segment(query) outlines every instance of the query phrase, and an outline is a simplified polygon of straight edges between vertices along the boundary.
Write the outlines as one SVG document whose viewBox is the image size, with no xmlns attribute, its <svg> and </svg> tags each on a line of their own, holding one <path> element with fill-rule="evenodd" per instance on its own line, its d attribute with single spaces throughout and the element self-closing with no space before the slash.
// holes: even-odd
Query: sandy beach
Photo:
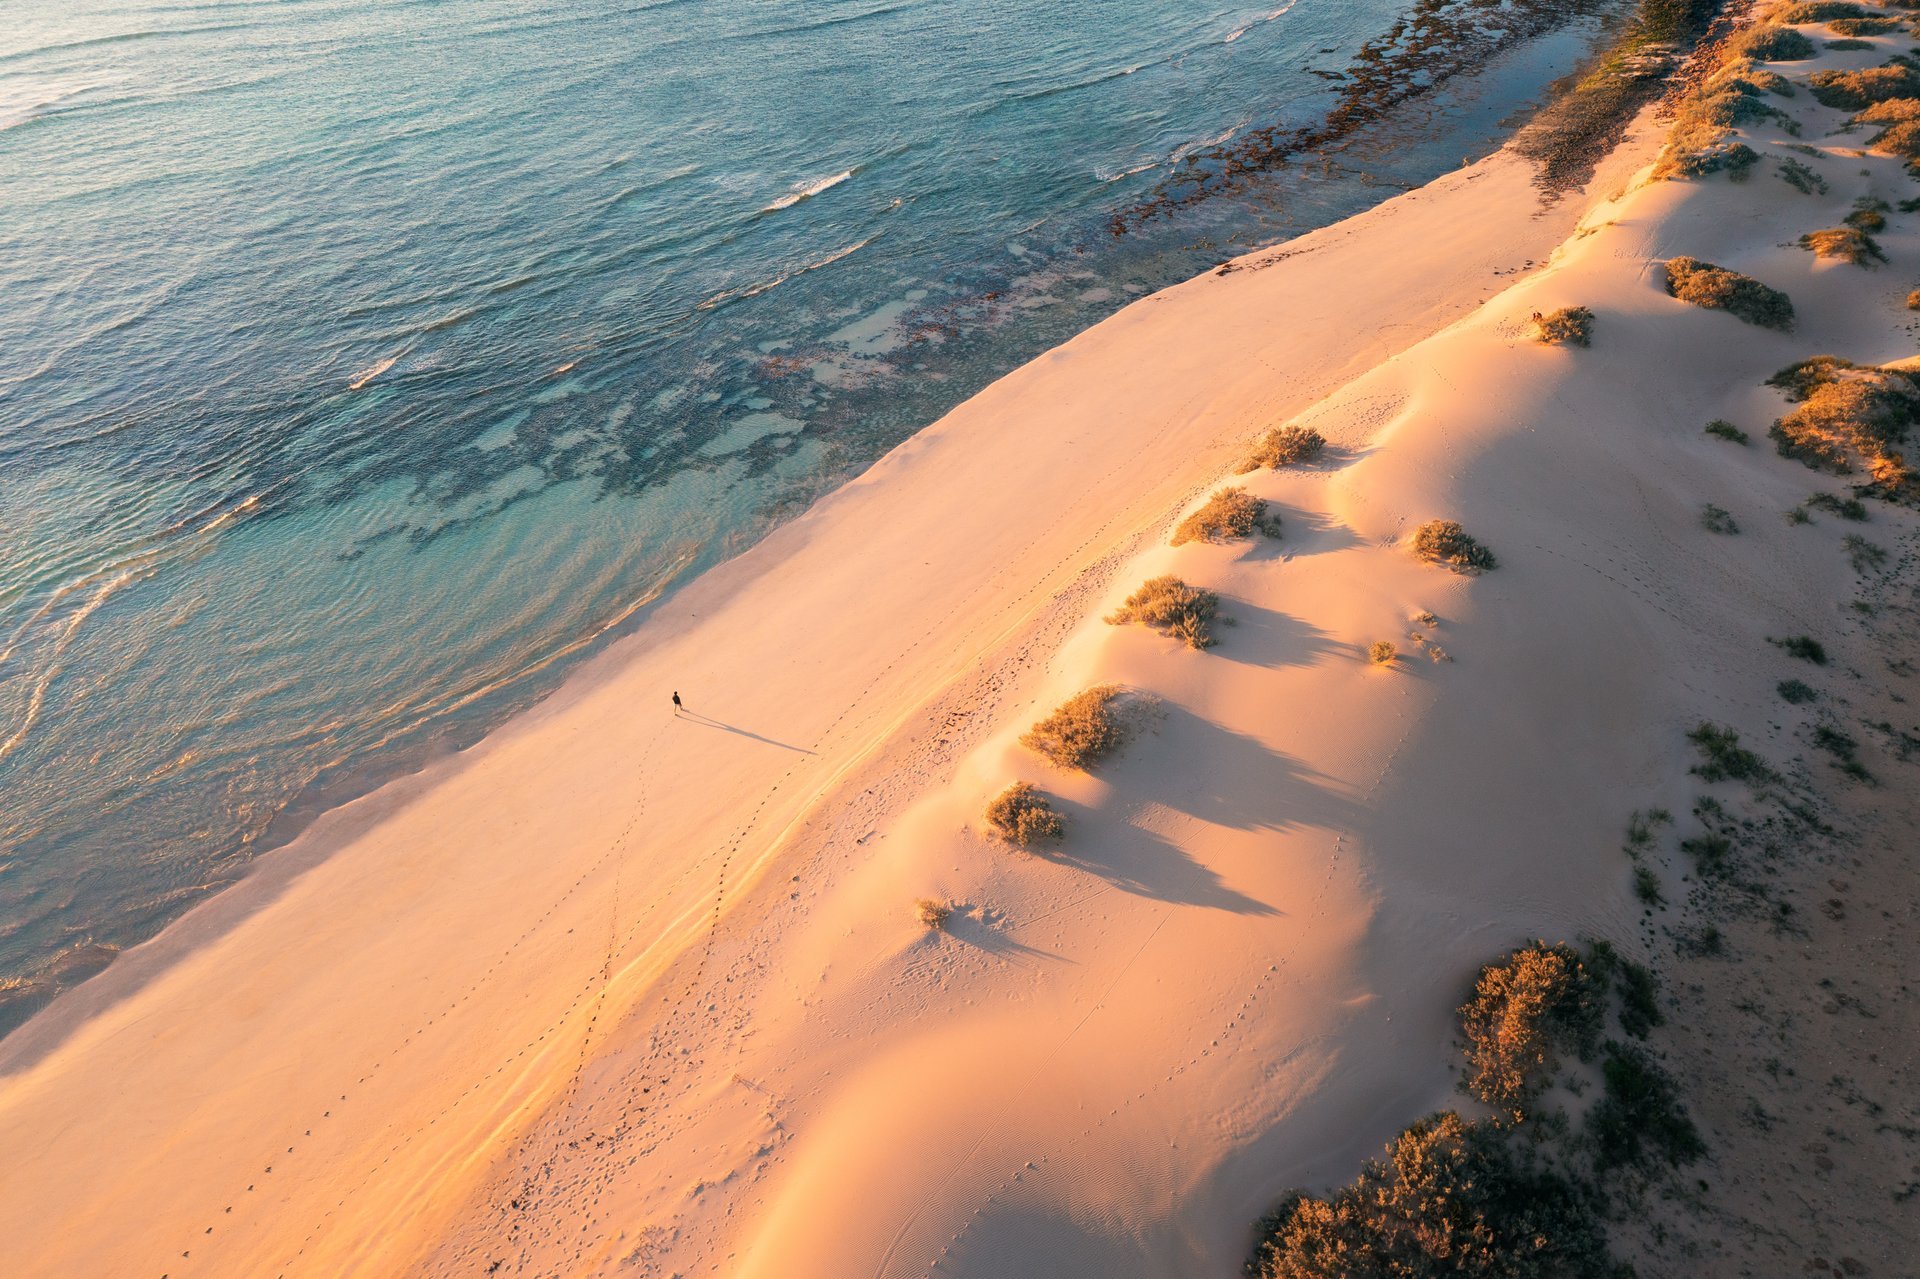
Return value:
<svg viewBox="0 0 1920 1279">
<path fill-rule="evenodd" d="M 1845 483 L 1775 455 L 1763 437 L 1784 404 L 1767 375 L 1817 352 L 1875 365 L 1912 355 L 1906 296 L 1920 266 L 1914 216 L 1890 213 L 1877 270 L 1815 256 L 1796 237 L 1912 190 L 1901 163 L 1803 92 L 1740 132 L 1763 159 L 1748 181 L 1652 179 L 1668 124 L 1645 112 L 1583 192 L 1543 201 L 1530 163 L 1505 151 L 1357 216 L 1144 299 L 988 388 L 754 548 L 687 587 L 540 705 L 471 749 L 327 815 L 248 875 L 0 1041 L 0 1223 L 13 1275 L 1160 1276 L 1239 1273 L 1257 1219 L 1288 1187 L 1338 1184 L 1414 1117 L 1454 1103 L 1453 1012 L 1478 965 L 1530 937 L 1598 936 L 1664 955 L 1670 924 L 1638 899 L 1618 842 L 1631 811 L 1695 805 L 1688 728 L 1725 721 L 1786 764 L 1813 720 L 1773 695 L 1789 664 L 1768 637 L 1822 635 L 1861 718 L 1903 718 L 1875 627 L 1834 517 L 1792 524 L 1779 514 Z M 1085 687 L 1129 690 L 1132 739 L 1092 771 L 1055 768 L 1017 740 L 1038 717 Z M 1842 1161 L 1812 1219 L 1855 1221 L 1848 1253 L 1887 1275 L 1914 1240 L 1913 1219 L 1874 1210 L 1888 1163 Z M 1791 295 L 1795 327 L 1775 332 L 1669 297 L 1663 262 L 1684 253 L 1751 275 Z M 1102 620 L 1142 581 L 1165 573 L 1218 592 L 1225 619 L 1211 650 Z M 1169 546 L 1173 524 L 1224 483 L 1242 484 L 1284 521 L 1280 538 Z M 985 828 L 986 802 L 1019 779 L 1046 791 L 1067 825 L 1058 846 L 1023 852 Z M 1409 553 L 1415 528 L 1456 518 L 1499 555 L 1496 571 L 1457 575 Z M 1311 465 L 1234 475 L 1252 439 L 1282 422 L 1314 427 L 1329 446 Z M 1898 32 L 1772 68 L 1799 84 L 1818 69 L 1875 67 L 1911 42 Z M 1898 828 L 1911 767 L 1867 745 L 1883 789 L 1839 799 Z M 1572 305 L 1594 312 L 1589 347 L 1536 342 L 1530 318 Z M 1848 874 L 1890 905 L 1903 892 L 1897 835 Z M 1876 502 L 1866 533 L 1898 551 L 1914 543 L 1912 511 Z M 1826 190 L 1803 192 L 1772 172 L 1783 158 L 1817 169 Z M 1759 1239 L 1744 1258 L 1801 1269 L 1787 1244 Z M 1871 1031 L 1914 1044 L 1909 1003 Z M 1719 418 L 1756 437 L 1744 450 L 1701 431 Z M 920 898 L 954 904 L 942 929 L 915 918 Z M 1737 537 L 1702 529 L 1703 503 L 1731 514 Z"/>
</svg>

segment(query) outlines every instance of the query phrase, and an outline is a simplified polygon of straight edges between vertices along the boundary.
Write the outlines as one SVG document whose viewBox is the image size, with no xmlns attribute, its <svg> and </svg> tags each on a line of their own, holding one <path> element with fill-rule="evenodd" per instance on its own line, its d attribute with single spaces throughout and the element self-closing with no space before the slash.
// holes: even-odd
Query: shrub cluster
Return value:
<svg viewBox="0 0 1920 1279">
<path fill-rule="evenodd" d="M 1809 249 L 1819 258 L 1839 260 L 1863 267 L 1887 260 L 1883 251 L 1870 234 L 1856 226 L 1843 226 L 1803 234 L 1799 239 L 1800 246 Z"/>
<path fill-rule="evenodd" d="M 1182 640 L 1188 647 L 1198 650 L 1210 647 L 1215 643 L 1211 627 L 1218 612 L 1219 598 L 1214 592 L 1189 585 L 1176 576 L 1165 575 L 1148 580 L 1128 597 L 1122 606 L 1104 619 L 1113 626 L 1139 623 L 1168 636 Z"/>
<path fill-rule="evenodd" d="M 1759 61 L 1799 61 L 1814 57 L 1815 47 L 1805 34 L 1786 26 L 1767 24 L 1748 29 L 1733 41 L 1732 50 L 1735 54 Z"/>
<path fill-rule="evenodd" d="M 985 815 L 990 825 L 1006 839 L 1024 849 L 1044 840 L 1059 839 L 1064 832 L 1063 822 L 1044 795 L 1029 783 L 1017 782 L 989 802 Z"/>
<path fill-rule="evenodd" d="M 1520 1119 L 1554 1072 L 1559 1051 L 1569 1046 L 1582 1057 L 1591 1055 L 1605 1022 L 1604 982 L 1587 968 L 1576 949 L 1564 944 L 1550 946 L 1540 941 L 1482 969 L 1470 999 L 1459 1010 L 1466 1047 L 1467 1088 L 1475 1097 Z"/>
<path fill-rule="evenodd" d="M 1886 16 L 1863 16 L 1833 19 L 1829 23 L 1829 29 L 1844 37 L 1872 36 L 1886 34 L 1898 29 L 1900 25 L 1899 20 Z M 1872 48 L 1870 44 L 1863 41 L 1857 47 Z M 1829 48 L 1840 42 L 1829 42 Z"/>
<path fill-rule="evenodd" d="M 1531 316 L 1534 339 L 1544 344 L 1590 346 L 1595 314 L 1588 308 L 1581 305 L 1560 309 L 1548 314 L 1536 312 Z"/>
<path fill-rule="evenodd" d="M 1256 442 L 1253 450 L 1237 469 L 1241 475 L 1262 468 L 1274 469 L 1315 460 L 1322 455 L 1326 442 L 1324 437 L 1314 428 L 1290 425 L 1270 430 Z"/>
<path fill-rule="evenodd" d="M 930 928 L 938 929 L 943 928 L 950 918 L 953 912 L 951 904 L 937 899 L 921 898 L 915 904 L 915 914 L 920 923 Z"/>
<path fill-rule="evenodd" d="M 1920 97 L 1920 72 L 1900 63 L 1891 63 L 1884 66 L 1853 71 L 1831 70 L 1818 71 L 1808 78 L 1811 95 L 1822 105 L 1850 111 L 1859 111 L 1875 104 L 1895 99 Z"/>
<path fill-rule="evenodd" d="M 1805 194 L 1826 194 L 1830 184 L 1815 170 L 1799 160 L 1787 159 L 1779 162 L 1776 170 L 1781 179 Z"/>
<path fill-rule="evenodd" d="M 1842 474 L 1852 469 L 1855 457 L 1866 461 L 1878 487 L 1891 492 L 1906 487 L 1909 481 L 1903 456 L 1898 450 L 1920 423 L 1920 387 L 1906 371 L 1859 366 L 1838 357 L 1820 355 L 1785 368 L 1768 379 L 1768 384 L 1782 388 L 1798 406 L 1774 423 L 1769 433 L 1779 453 L 1812 467 Z"/>
<path fill-rule="evenodd" d="M 1687 735 L 1700 752 L 1701 760 L 1690 771 L 1706 781 L 1739 780 L 1758 784 L 1772 778 L 1773 772 L 1758 755 L 1740 746 L 1738 732 L 1730 728 L 1703 721 Z"/>
<path fill-rule="evenodd" d="M 1125 742 L 1125 729 L 1117 713 L 1117 703 L 1122 694 L 1117 685 L 1102 685 L 1079 692 L 1021 736 L 1021 743 L 1061 767 L 1084 767 L 1114 752 Z"/>
<path fill-rule="evenodd" d="M 1216 491 L 1206 503 L 1179 524 L 1172 535 L 1171 544 L 1177 546 L 1194 541 L 1217 542 L 1263 534 L 1277 538 L 1281 533 L 1281 517 L 1267 515 L 1267 501 L 1250 495 L 1244 488 L 1228 487 Z"/>
<path fill-rule="evenodd" d="M 1704 428 L 1705 433 L 1744 446 L 1749 442 L 1748 434 L 1733 424 L 1723 419 L 1715 419 Z"/>
<path fill-rule="evenodd" d="M 1415 554 L 1426 561 L 1443 565 L 1460 572 L 1470 572 L 1497 568 L 1497 560 L 1491 551 L 1465 532 L 1459 522 L 1451 520 L 1433 520 L 1422 525 L 1414 534 L 1412 545 Z"/>
<path fill-rule="evenodd" d="M 1371 643 L 1368 650 L 1369 659 L 1372 664 L 1379 665 L 1389 665 L 1396 659 L 1397 649 L 1394 643 L 1382 640 Z"/>
<path fill-rule="evenodd" d="M 1698 259 L 1683 256 L 1670 259 L 1666 264 L 1667 290 L 1672 297 L 1703 308 L 1723 310 L 1751 324 L 1778 330 L 1790 330 L 1794 321 L 1794 310 L 1789 296 L 1750 277 Z"/>
<path fill-rule="evenodd" d="M 1714 504 L 1709 503 L 1703 507 L 1701 517 L 1701 526 L 1710 532 L 1723 535 L 1733 535 L 1739 532 L 1738 525 L 1729 511 Z"/>
<path fill-rule="evenodd" d="M 1844 0 L 1808 0 L 1808 2 L 1794 4 L 1773 15 L 1773 21 L 1789 24 L 1805 24 L 1830 22 L 1836 19 L 1853 19 L 1867 16 L 1870 11 L 1859 4 Z"/>
</svg>

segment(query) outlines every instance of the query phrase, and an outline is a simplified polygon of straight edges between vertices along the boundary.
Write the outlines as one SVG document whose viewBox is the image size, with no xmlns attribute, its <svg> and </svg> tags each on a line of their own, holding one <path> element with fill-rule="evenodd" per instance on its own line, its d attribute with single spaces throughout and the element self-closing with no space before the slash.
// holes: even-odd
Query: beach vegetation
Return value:
<svg viewBox="0 0 1920 1279">
<path fill-rule="evenodd" d="M 1758 784 L 1772 778 L 1772 771 L 1758 755 L 1740 745 L 1739 735 L 1735 729 L 1703 721 L 1686 735 L 1698 751 L 1701 760 L 1689 771 L 1709 782 L 1736 780 Z"/>
<path fill-rule="evenodd" d="M 1883 566 L 1889 557 L 1886 550 L 1857 534 L 1848 534 L 1843 540 L 1843 546 L 1848 555 L 1850 563 L 1855 572 L 1863 574 Z"/>
<path fill-rule="evenodd" d="M 1536 311 L 1530 319 L 1534 339 L 1542 344 L 1590 346 L 1595 314 L 1585 306 L 1569 306 L 1544 314 Z"/>
<path fill-rule="evenodd" d="M 1750 441 L 1747 433 L 1725 419 L 1717 419 L 1707 424 L 1704 429 L 1705 433 L 1730 442 L 1744 446 Z"/>
<path fill-rule="evenodd" d="M 1790 5 L 1772 15 L 1772 20 L 1779 23 L 1796 24 L 1827 23 L 1837 19 L 1847 19 L 1867 16 L 1870 11 L 1851 0 L 1807 0 L 1807 2 Z"/>
<path fill-rule="evenodd" d="M 1413 536 L 1412 547 L 1416 556 L 1431 563 L 1439 564 L 1459 572 L 1470 573 L 1497 568 L 1497 559 L 1488 548 L 1466 533 L 1457 520 L 1431 520 L 1419 527 Z"/>
<path fill-rule="evenodd" d="M 1729 511 L 1716 505 L 1710 503 L 1703 506 L 1700 521 L 1703 528 L 1710 532 L 1723 535 L 1736 535 L 1739 531 L 1738 525 Z"/>
<path fill-rule="evenodd" d="M 1787 26 L 1764 24 L 1743 31 L 1731 44 L 1734 54 L 1759 61 L 1799 61 L 1812 58 L 1816 51 L 1812 41 L 1804 34 Z"/>
<path fill-rule="evenodd" d="M 1176 576 L 1165 575 L 1148 580 L 1128 596 L 1123 605 L 1104 619 L 1111 625 L 1141 624 L 1164 635 L 1181 640 L 1190 648 L 1200 650 L 1210 647 L 1215 643 L 1211 628 L 1218 614 L 1219 598 L 1215 592 L 1191 586 Z"/>
<path fill-rule="evenodd" d="M 1854 37 L 1882 35 L 1897 30 L 1900 25 L 1899 19 L 1883 16 L 1868 16 L 1844 17 L 1831 20 L 1828 24 L 1829 29 L 1842 37 Z M 1858 42 L 1857 48 L 1873 48 L 1872 43 L 1863 40 Z M 1839 41 L 1828 41 L 1830 49 Z"/>
<path fill-rule="evenodd" d="M 1829 660 L 1823 645 L 1817 640 L 1809 636 L 1801 635 L 1779 639 L 1768 639 L 1771 643 L 1793 657 L 1817 665 L 1825 666 Z"/>
<path fill-rule="evenodd" d="M 1803 234 L 1798 241 L 1801 247 L 1811 250 L 1818 258 L 1841 261 L 1863 267 L 1870 267 L 1876 262 L 1886 262 L 1886 255 L 1872 235 L 1853 225 L 1819 230 Z"/>
<path fill-rule="evenodd" d="M 1720 877 L 1727 873 L 1734 850 L 1733 842 L 1724 834 L 1714 831 L 1704 831 L 1680 841 L 1680 849 L 1690 857 L 1699 873 L 1704 877 Z"/>
<path fill-rule="evenodd" d="M 1583 1058 L 1590 1055 L 1601 1034 L 1605 1012 L 1605 979 L 1591 971 L 1573 946 L 1537 942 L 1481 969 L 1469 1000 L 1459 1008 L 1467 1063 L 1466 1086 L 1470 1094 L 1518 1119 L 1523 1117 L 1532 1099 L 1554 1073 L 1559 1054 L 1570 1049 Z"/>
<path fill-rule="evenodd" d="M 1260 535 L 1275 537 L 1281 536 L 1281 517 L 1267 514 L 1268 503 L 1239 487 L 1227 487 L 1216 491 L 1203 506 L 1188 516 L 1176 527 L 1170 545 L 1178 546 L 1195 541 L 1217 542 Z"/>
<path fill-rule="evenodd" d="M 1381 640 L 1370 644 L 1368 651 L 1369 661 L 1375 665 L 1390 665 L 1396 659 L 1397 651 L 1395 644 L 1389 641 Z"/>
<path fill-rule="evenodd" d="M 1906 308 L 1911 311 L 1920 311 L 1920 288 L 1909 292 L 1906 298 Z"/>
<path fill-rule="evenodd" d="M 1243 474 L 1259 469 L 1276 469 L 1314 461 L 1322 455 L 1326 445 L 1324 437 L 1312 427 L 1289 425 L 1270 430 L 1257 441 L 1252 451 L 1236 469 Z"/>
<path fill-rule="evenodd" d="M 1643 865 L 1634 866 L 1633 877 L 1633 887 L 1636 898 L 1648 906 L 1658 906 L 1665 902 L 1659 877 L 1650 867 Z"/>
<path fill-rule="evenodd" d="M 1850 470 L 1856 457 L 1867 461 L 1877 488 L 1890 493 L 1907 486 L 1910 477 L 1899 449 L 1920 422 L 1920 388 L 1906 370 L 1864 367 L 1834 356 L 1817 356 L 1776 372 L 1767 382 L 1784 390 L 1797 407 L 1775 422 L 1769 433 L 1779 453 L 1815 468 L 1842 474 Z"/>
<path fill-rule="evenodd" d="M 1817 691 L 1799 679 L 1788 679 L 1779 682 L 1776 687 L 1777 694 L 1784 700 L 1791 704 L 1804 704 L 1815 700 L 1818 696 Z"/>
<path fill-rule="evenodd" d="M 1683 140 L 1671 141 L 1652 174 L 1657 179 L 1672 178 L 1687 179 L 1704 177 L 1724 171 L 1733 181 L 1744 181 L 1760 158 L 1758 153 L 1744 142 L 1723 139 L 1689 145 Z"/>
<path fill-rule="evenodd" d="M 1059 839 L 1064 833 L 1064 823 L 1052 807 L 1046 796 L 1030 783 L 1016 782 L 989 802 L 985 815 L 990 826 L 1011 843 L 1026 848 L 1045 841 Z"/>
<path fill-rule="evenodd" d="M 1666 264 L 1667 292 L 1678 300 L 1703 308 L 1723 310 L 1750 324 L 1778 330 L 1790 330 L 1794 321 L 1794 308 L 1787 294 L 1772 288 L 1749 276 L 1694 258 L 1682 256 L 1669 259 Z"/>
<path fill-rule="evenodd" d="M 1790 185 L 1805 194 L 1826 194 L 1830 185 L 1816 170 L 1799 160 L 1785 159 L 1777 164 L 1777 174 Z"/>
<path fill-rule="evenodd" d="M 919 898 L 915 904 L 915 915 L 921 924 L 932 929 L 943 929 L 953 913 L 953 906 L 945 901 L 929 898 Z"/>
<path fill-rule="evenodd" d="M 1870 41 L 1854 38 L 1843 38 L 1826 39 L 1824 47 L 1828 52 L 1842 52 L 1868 50 L 1874 47 Z"/>
<path fill-rule="evenodd" d="M 1868 519 L 1867 507 L 1858 499 L 1853 497 L 1843 498 L 1833 493 L 1819 492 L 1807 498 L 1804 505 L 1809 508 L 1823 510 L 1850 521 L 1860 522 Z"/>
<path fill-rule="evenodd" d="M 1083 691 L 1070 698 L 1048 716 L 1031 727 L 1020 739 L 1022 744 L 1061 767 L 1084 768 L 1116 751 L 1125 743 L 1126 731 L 1117 707 L 1123 692 L 1117 685 L 1101 685 Z"/>
<path fill-rule="evenodd" d="M 1891 207 L 1885 201 L 1870 197 L 1863 197 L 1855 202 L 1853 209 L 1843 220 L 1845 225 L 1867 232 L 1883 231 L 1887 224 L 1887 214 Z"/>
<path fill-rule="evenodd" d="M 1920 71 L 1900 63 L 1890 63 L 1880 67 L 1855 70 L 1824 70 L 1813 73 L 1808 80 L 1810 94 L 1823 106 L 1851 111 L 1860 111 L 1875 104 L 1896 99 L 1920 97 Z"/>
<path fill-rule="evenodd" d="M 1619 1167 L 1676 1166 L 1696 1160 L 1707 1152 L 1703 1139 L 1680 1103 L 1677 1087 L 1644 1049 L 1630 1045 L 1610 1044 L 1602 1068 L 1604 1091 L 1588 1115 L 1587 1132 L 1594 1142 L 1596 1171 L 1605 1172 Z"/>
</svg>

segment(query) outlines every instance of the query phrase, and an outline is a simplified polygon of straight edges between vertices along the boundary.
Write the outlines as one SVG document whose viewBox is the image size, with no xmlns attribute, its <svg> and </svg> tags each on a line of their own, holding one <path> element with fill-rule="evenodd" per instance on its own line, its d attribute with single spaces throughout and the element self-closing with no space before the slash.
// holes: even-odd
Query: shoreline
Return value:
<svg viewBox="0 0 1920 1279">
<path fill-rule="evenodd" d="M 225 1077 L 217 1062 L 267 1035 L 278 1070 L 306 1076 L 324 1056 L 282 1041 L 318 1033 L 311 1013 L 340 1017 L 337 983 L 378 1005 L 385 1016 L 349 1016 L 356 1034 L 404 1053 L 484 995 L 468 976 L 528 962 L 549 980 L 562 971 L 614 973 L 634 995 L 678 959 L 736 890 L 724 877 L 734 850 L 753 843 L 763 868 L 795 829 L 805 829 L 811 805 L 908 722 L 933 691 L 966 676 L 970 658 L 1019 631 L 1066 590 L 1088 591 L 1085 573 L 1115 553 L 1100 541 L 1150 526 L 1219 467 L 1245 434 L 1245 422 L 1289 417 L 1415 341 L 1469 313 L 1506 273 L 1544 259 L 1576 217 L 1565 204 L 1537 215 L 1529 165 L 1505 152 L 1321 231 L 1239 259 L 1236 271 L 1204 275 L 1141 301 L 999 382 L 888 454 L 870 470 L 747 552 L 690 584 L 636 632 L 589 661 L 557 693 L 471 749 L 325 815 L 241 881 L 125 955 L 103 975 L 60 998 L 0 1044 L 0 1125 L 35 1127 L 63 1094 L 69 1123 L 101 1112 L 93 1084 L 118 1088 L 146 1073 L 156 1098 L 194 1078 Z M 971 505 L 951 493 L 958 481 L 992 491 L 1008 464 L 1032 464 L 1024 418 L 1028 402 L 1047 405 L 1056 437 L 1041 442 L 1055 478 L 1033 492 L 1052 492 L 1088 450 L 1119 449 L 1123 460 L 1068 500 L 1073 526 L 1062 520 L 1036 542 L 1031 529 L 983 529 L 953 564 L 974 564 L 967 604 L 985 618 L 959 617 L 919 575 L 927 566 L 881 561 L 906 612 L 934 618 L 918 635 L 889 635 L 899 650 L 851 724 L 793 694 L 749 717 L 740 703 L 705 701 L 735 732 L 719 736 L 780 750 L 782 770 L 757 759 L 742 773 L 707 745 L 693 762 L 761 797 L 744 826 L 705 822 L 703 812 L 648 816 L 650 848 L 679 842 L 714 851 L 662 872 L 640 920 L 613 925 L 622 945 L 651 944 L 599 963 L 547 934 L 564 919 L 577 929 L 625 889 L 611 854 L 634 827 L 615 813 L 568 812 L 564 842 L 581 850 L 527 877 L 517 858 L 499 849 L 473 864 L 439 832 L 443 822 L 497 846 L 516 823 L 506 815 L 475 825 L 469 812 L 498 807 L 503 787 L 488 772 L 506 767 L 524 813 L 578 808 L 581 792 L 614 796 L 630 788 L 622 752 L 649 768 L 656 759 L 623 706 L 661 682 L 646 663 L 664 654 L 690 661 L 671 682 L 690 689 L 702 684 L 687 649 L 728 648 L 707 640 L 736 611 L 770 594 L 791 610 L 796 599 L 767 587 L 812 550 L 861 518 L 880 522 L 837 550 L 858 561 L 879 527 L 909 546 L 917 539 L 951 547 L 951 532 L 928 524 L 921 493 L 938 478 L 953 517 Z M 483 1072 L 462 1099 L 484 1089 L 485 1120 L 450 1142 L 443 1126 L 422 1168 L 484 1170 L 454 1152 L 485 1148 L 549 1103 L 565 1077 L 556 1047 L 559 1038 L 585 1062 L 580 1015 L 592 979 L 542 997 L 540 1010 L 505 1026 L 461 1028 L 501 1047 L 465 1042 L 439 1049 L 460 1060 L 525 1063 Z M 1090 391 L 1081 366 L 1163 345 L 1162 333 L 1191 321 L 1206 325 L 1212 344 L 1179 357 L 1183 367 L 1154 376 L 1160 401 L 1146 409 L 1135 388 L 1104 386 L 1094 404 L 1062 405 Z M 228 1117 L 202 1133 L 209 1147 L 207 1182 L 170 1176 L 165 1206 L 190 1219 L 194 1203 L 231 1198 L 251 1140 Z M 261 1007 L 260 1024 L 240 1020 L 163 1067 L 151 1042 L 110 1065 L 142 1025 L 193 1020 L 184 1010 L 216 1002 Z M 1455 239 L 1458 251 L 1413 292 L 1376 250 L 1378 242 L 1413 230 Z M 382 1117 L 314 1158 L 333 1168 L 353 1163 L 419 1103 L 401 1089 L 376 1103 Z M 445 1183 L 430 1210 L 416 1181 L 376 1215 L 392 1228 L 405 1216 L 416 1241 L 457 1196 Z M 272 1265 L 281 1233 L 260 1221 L 241 1231 L 222 1220 L 219 1252 L 252 1265 Z M 841 567 L 802 594 L 854 599 L 873 594 L 874 584 Z M 1270 313 L 1275 296 L 1329 306 L 1337 294 L 1347 303 L 1334 313 L 1276 320 Z M 343 1102 L 386 1066 L 368 1046 L 332 1048 L 360 1059 Z M 316 1172 L 273 1216 L 299 1216 L 293 1200 L 312 1202 L 328 1179 Z M 584 749 L 599 759 L 584 777 L 556 778 L 560 761 Z M 450 908 L 439 888 L 477 877 L 489 885 Z M 386 991 L 395 972 L 418 973 L 431 995 Z M 119 1261 L 164 1254 L 155 1241 L 119 1241 Z M 939 662 L 915 654 L 937 636 L 966 656 Z M 983 572 L 976 566 L 997 556 L 1038 570 L 1027 575 Z M 534 923 L 499 918 L 540 899 L 554 903 Z M 869 639 L 861 626 L 815 657 L 857 649 Z M 333 946 L 306 945 L 291 957 L 281 940 L 328 935 Z M 788 645 L 775 642 L 749 659 L 767 665 Z M 373 1255 L 352 1247 L 328 1256 L 367 1262 Z M 161 1170 L 148 1165 L 130 1171 L 128 1186 Z M 523 1026 L 525 1047 L 510 1055 L 503 1050 Z M 1011 519 L 1021 495 L 1008 493 L 1002 514 Z M 443 1059 L 419 1079 L 438 1085 Z M 761 633 L 786 622 L 771 616 L 755 623 Z M 1250 369 L 1218 384 L 1220 367 Z M 25 1198 L 15 1197 L 9 1216 L 28 1210 Z M 350 916 L 338 905 L 359 897 Z M 1113 504 L 1099 517 L 1095 498 Z M 1112 368 L 1091 378 L 1112 382 Z"/>
</svg>

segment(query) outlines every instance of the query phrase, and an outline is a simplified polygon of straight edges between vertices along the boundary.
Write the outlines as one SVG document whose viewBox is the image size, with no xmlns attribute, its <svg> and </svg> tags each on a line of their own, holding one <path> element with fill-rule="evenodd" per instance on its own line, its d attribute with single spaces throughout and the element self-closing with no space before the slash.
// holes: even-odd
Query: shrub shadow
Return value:
<svg viewBox="0 0 1920 1279">
<path fill-rule="evenodd" d="M 1335 641 L 1329 633 L 1299 618 L 1255 605 L 1242 598 L 1223 599 L 1222 614 L 1232 622 L 1216 627 L 1216 645 L 1208 654 L 1247 665 L 1271 668 L 1314 665 L 1318 659 L 1330 655 L 1351 655 L 1351 646 Z"/>
<path fill-rule="evenodd" d="M 1245 560 L 1282 560 L 1299 556 L 1315 555 L 1362 545 L 1362 540 L 1347 526 L 1320 512 L 1300 509 L 1269 500 L 1269 513 L 1281 517 L 1283 532 L 1280 538 L 1261 537 L 1242 555 Z"/>
</svg>

